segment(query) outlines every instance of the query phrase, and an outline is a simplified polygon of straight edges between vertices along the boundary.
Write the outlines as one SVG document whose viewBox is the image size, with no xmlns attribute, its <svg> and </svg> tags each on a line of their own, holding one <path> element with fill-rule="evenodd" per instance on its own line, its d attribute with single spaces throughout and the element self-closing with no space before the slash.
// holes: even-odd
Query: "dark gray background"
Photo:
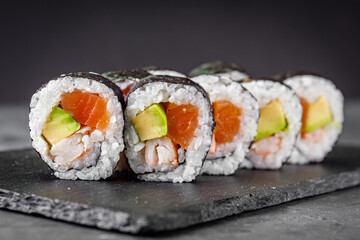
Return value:
<svg viewBox="0 0 360 240">
<path fill-rule="evenodd" d="M 334 80 L 346 97 L 359 98 L 360 54 L 360 5 L 355 1 L 192 1 L 39 1 L 17 2 L 9 1 L 1 6 L 0 18 L 1 22 L 0 53 L 1 72 L 0 103 L 13 102 L 28 102 L 33 92 L 49 79 L 63 73 L 82 71 L 102 72 L 112 70 L 140 67 L 152 64 L 164 66 L 187 72 L 193 67 L 205 61 L 221 60 L 238 63 L 255 77 L 268 76 L 284 71 L 297 69 L 318 72 Z"/>
</svg>

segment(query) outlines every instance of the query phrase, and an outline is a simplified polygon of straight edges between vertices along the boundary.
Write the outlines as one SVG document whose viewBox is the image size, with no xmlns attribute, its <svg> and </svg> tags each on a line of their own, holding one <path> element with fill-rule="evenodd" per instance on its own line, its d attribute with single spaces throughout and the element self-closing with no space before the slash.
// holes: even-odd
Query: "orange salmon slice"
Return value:
<svg viewBox="0 0 360 240">
<path fill-rule="evenodd" d="M 242 113 L 241 109 L 229 101 L 225 100 L 221 100 L 219 101 L 213 102 L 214 114 L 214 118 L 216 125 L 214 132 L 215 138 L 216 143 L 227 143 L 232 142 L 234 138 L 238 132 L 240 127 L 240 117 Z"/>
<path fill-rule="evenodd" d="M 183 105 L 178 105 L 171 103 L 165 103 L 167 119 L 168 127 L 168 132 L 167 136 L 176 144 L 179 144 L 183 149 L 187 149 L 187 148 L 192 141 L 194 137 L 194 132 L 198 125 L 198 107 L 189 104 Z"/>
<path fill-rule="evenodd" d="M 91 93 L 75 90 L 74 92 L 68 93 L 63 94 L 60 104 L 63 109 L 70 114 L 71 114 L 74 119 L 81 124 L 87 126 L 94 128 L 103 129 L 107 128 L 109 121 L 110 116 L 107 111 L 107 101 L 101 97 L 97 94 Z"/>
</svg>

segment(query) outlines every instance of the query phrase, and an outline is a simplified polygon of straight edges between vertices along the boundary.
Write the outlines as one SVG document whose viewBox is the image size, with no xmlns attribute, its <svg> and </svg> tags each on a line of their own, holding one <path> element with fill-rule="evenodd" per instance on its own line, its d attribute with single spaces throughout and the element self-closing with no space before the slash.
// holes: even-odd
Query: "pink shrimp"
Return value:
<svg viewBox="0 0 360 240">
<path fill-rule="evenodd" d="M 275 153 L 280 150 L 281 142 L 281 138 L 279 137 L 270 136 L 262 139 L 252 144 L 251 149 L 252 150 L 257 154 L 266 156 L 267 155 Z"/>
<path fill-rule="evenodd" d="M 322 140 L 323 136 L 323 129 L 321 128 L 318 129 L 311 132 L 306 133 L 302 133 L 302 138 L 308 140 L 306 141 L 315 142 L 320 142 Z"/>
<path fill-rule="evenodd" d="M 70 168 L 75 168 L 81 166 L 87 162 L 92 162 L 83 158 L 84 155 L 89 154 L 95 159 L 100 152 L 100 147 L 96 144 L 104 139 L 104 138 L 100 130 L 94 130 L 88 127 L 84 127 L 65 139 L 63 139 L 51 147 L 50 153 L 54 158 L 54 162 L 55 162 L 62 166 Z"/>
<path fill-rule="evenodd" d="M 209 153 L 214 154 L 216 151 L 216 144 L 215 135 L 213 135 L 211 145 L 209 151 Z"/>
<path fill-rule="evenodd" d="M 146 141 L 145 150 L 145 160 L 147 165 L 151 166 L 167 164 L 171 164 L 175 166 L 178 164 L 177 155 L 177 148 L 173 142 L 167 137 L 163 137 L 155 139 Z"/>
</svg>

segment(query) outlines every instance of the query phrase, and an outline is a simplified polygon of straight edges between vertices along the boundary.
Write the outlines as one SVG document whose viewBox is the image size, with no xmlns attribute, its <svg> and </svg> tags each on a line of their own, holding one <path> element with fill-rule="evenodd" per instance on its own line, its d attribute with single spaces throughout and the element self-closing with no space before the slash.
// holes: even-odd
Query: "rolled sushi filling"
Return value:
<svg viewBox="0 0 360 240">
<path fill-rule="evenodd" d="M 152 169 L 162 171 L 169 171 L 185 161 L 185 152 L 195 136 L 195 131 L 198 126 L 198 107 L 190 104 L 183 104 L 179 105 L 169 102 L 161 102 L 159 103 L 155 103 L 148 107 L 144 110 L 137 113 L 135 117 L 131 119 L 140 141 L 137 145 L 145 146 L 144 157 L 143 155 L 144 163 L 152 168 Z"/>
<path fill-rule="evenodd" d="M 324 131 L 325 126 L 333 122 L 333 116 L 331 110 L 325 97 L 320 95 L 313 103 L 309 103 L 305 98 L 300 98 L 303 109 L 302 122 L 301 134 L 301 138 L 307 141 L 315 143 L 322 141 L 324 136 Z"/>
<path fill-rule="evenodd" d="M 287 126 L 287 120 L 285 115 L 283 111 L 283 107 L 278 99 L 272 101 L 265 106 L 260 109 L 260 114 L 259 123 L 257 131 L 257 134 L 254 139 L 254 143 L 252 144 L 251 148 L 255 153 L 259 155 L 266 156 L 272 154 L 276 154 L 280 150 L 283 134 L 286 130 Z"/>
<path fill-rule="evenodd" d="M 311 75 L 296 75 L 285 80 L 285 83 L 291 86 L 296 92 L 300 98 L 303 110 L 301 127 L 297 141 L 297 148 L 290 160 L 291 163 L 306 163 L 310 161 L 321 161 L 332 148 L 338 137 L 341 132 L 343 120 L 343 96 L 333 83 L 319 76 Z"/>
<path fill-rule="evenodd" d="M 107 100 L 97 94 L 75 89 L 74 91 L 65 93 L 61 95 L 59 104 L 52 109 L 42 129 L 42 135 L 49 145 L 50 158 L 56 163 L 61 166 L 68 169 L 80 169 L 95 165 L 101 151 L 100 147 L 110 120 L 110 116 L 107 110 Z"/>
<path fill-rule="evenodd" d="M 205 93 L 199 86 L 187 79 L 176 78 L 172 77 L 152 77 L 142 82 L 128 94 L 125 115 L 125 138 L 126 148 L 125 152 L 130 168 L 137 174 L 140 179 L 148 181 L 157 181 L 188 182 L 194 180 L 196 176 L 200 174 L 202 165 L 211 144 L 212 131 L 214 127 L 213 116 L 210 102 Z"/>
<path fill-rule="evenodd" d="M 300 97 L 303 109 L 302 121 L 302 125 L 298 142 L 298 146 L 301 152 L 303 153 L 313 161 L 321 160 L 330 149 L 335 141 L 338 134 L 341 130 L 341 124 L 336 121 L 327 99 L 324 95 L 321 95 L 316 97 L 306 99 L 305 97 Z"/>
<path fill-rule="evenodd" d="M 214 175 L 228 175 L 233 174 L 244 160 L 250 145 L 256 133 L 257 123 L 259 116 L 259 107 L 257 102 L 250 92 L 245 89 L 242 85 L 228 78 L 212 75 L 201 75 L 191 79 L 203 87 L 208 94 L 211 101 L 214 113 L 215 128 L 213 134 L 211 146 L 202 169 L 202 173 Z"/>
<path fill-rule="evenodd" d="M 302 110 L 299 98 L 291 88 L 281 83 L 264 79 L 266 80 L 256 80 L 243 83 L 244 87 L 248 89 L 257 99 L 260 107 L 260 116 L 256 135 L 247 157 L 253 167 L 263 169 L 279 169 L 285 161 L 288 160 L 294 148 L 295 144 L 301 125 L 301 118 Z"/>
<path fill-rule="evenodd" d="M 226 153 L 220 150 L 224 149 L 225 145 L 232 142 L 239 131 L 242 112 L 242 109 L 234 104 L 227 100 L 220 100 L 212 103 L 214 111 L 214 118 L 216 125 L 213 133 L 213 137 L 209 153 L 207 158 L 210 159 L 215 157 L 216 158 L 225 156 Z"/>
</svg>

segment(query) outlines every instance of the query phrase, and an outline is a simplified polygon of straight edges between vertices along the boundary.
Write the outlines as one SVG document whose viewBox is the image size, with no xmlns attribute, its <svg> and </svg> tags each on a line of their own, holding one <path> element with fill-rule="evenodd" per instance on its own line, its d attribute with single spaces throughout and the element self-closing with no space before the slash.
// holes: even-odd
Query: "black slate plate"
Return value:
<svg viewBox="0 0 360 240">
<path fill-rule="evenodd" d="M 4 208 L 31 214 L 36 214 L 88 226 L 134 233 L 171 230 L 217 219 L 247 211 L 274 205 L 293 200 L 358 185 L 360 184 L 360 148 L 338 147 L 327 158 L 324 163 L 301 166 L 286 165 L 279 171 L 260 171 L 240 170 L 233 176 L 201 176 L 193 183 L 174 184 L 170 183 L 143 182 L 138 180 L 130 173 L 118 174 L 105 181 L 80 181 L 60 180 L 53 176 L 47 167 L 33 150 L 12 151 L 0 153 L 0 208 Z"/>
</svg>

